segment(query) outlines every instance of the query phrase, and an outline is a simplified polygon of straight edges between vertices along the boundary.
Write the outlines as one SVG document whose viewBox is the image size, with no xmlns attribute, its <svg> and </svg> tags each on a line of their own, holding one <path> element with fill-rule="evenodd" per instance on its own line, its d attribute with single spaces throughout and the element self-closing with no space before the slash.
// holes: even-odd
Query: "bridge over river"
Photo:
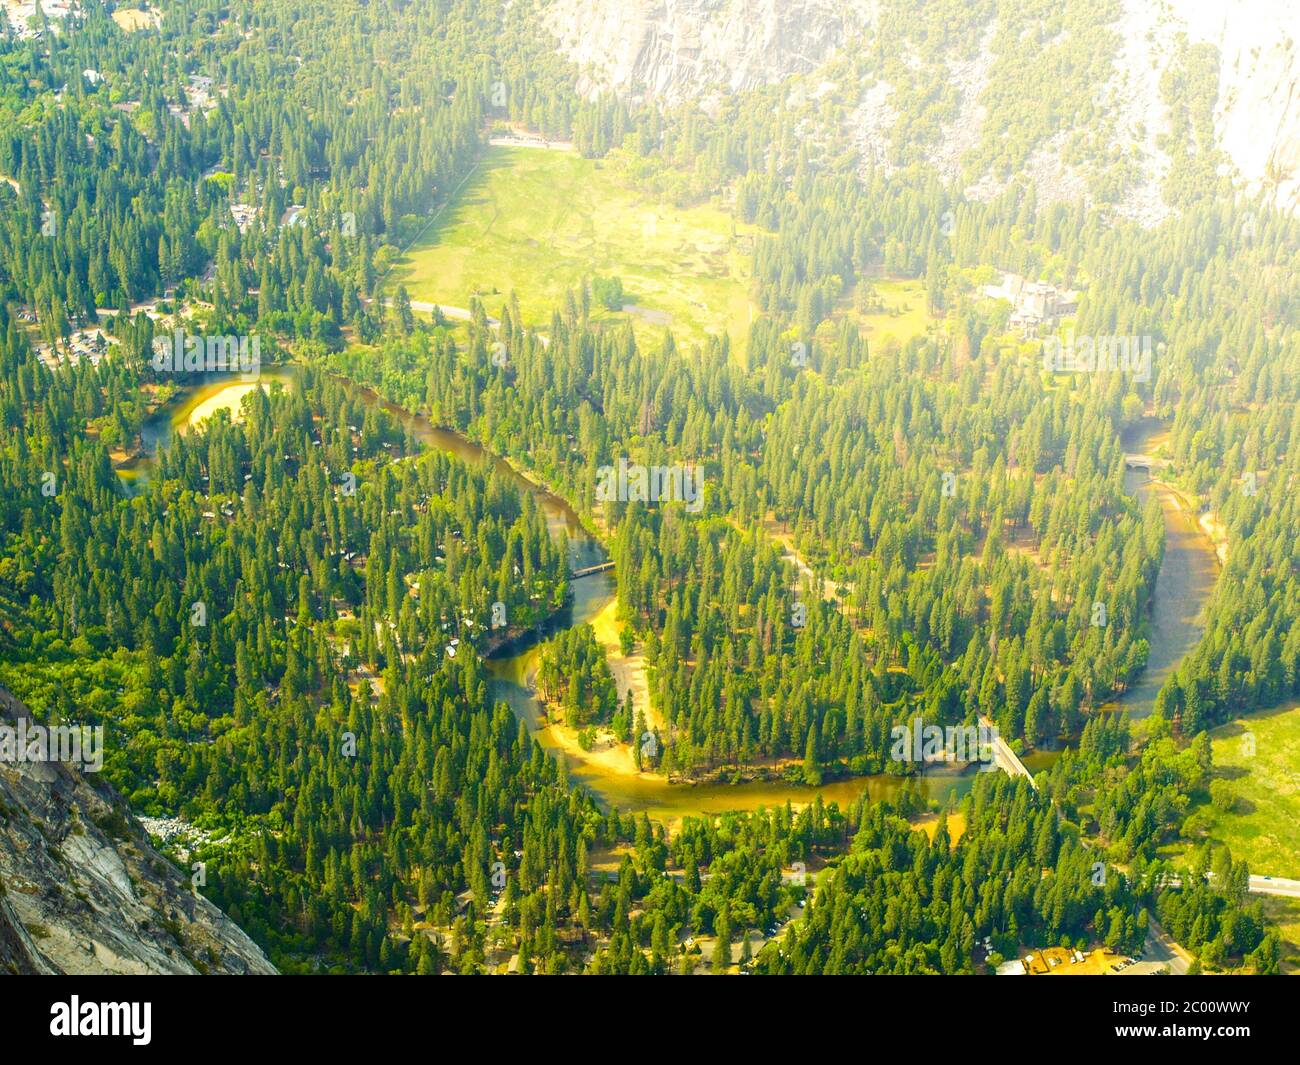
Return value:
<svg viewBox="0 0 1300 1065">
<path fill-rule="evenodd" d="M 616 564 L 611 560 L 607 560 L 595 564 L 580 568 L 575 569 L 570 572 L 570 579 L 577 579 L 582 578 L 613 569 Z"/>
<path fill-rule="evenodd" d="M 1023 776 L 1034 790 L 1038 790 L 1038 786 L 1029 770 L 996 730 L 996 726 L 985 715 L 980 715 L 979 721 L 982 726 L 990 730 L 994 737 L 992 744 L 995 762 L 1002 771 L 1012 776 Z"/>
<path fill-rule="evenodd" d="M 1124 458 L 1125 468 L 1131 470 L 1143 470 L 1149 473 L 1163 468 L 1168 464 L 1168 460 L 1156 458 L 1148 454 L 1134 453 L 1125 453 Z"/>
</svg>

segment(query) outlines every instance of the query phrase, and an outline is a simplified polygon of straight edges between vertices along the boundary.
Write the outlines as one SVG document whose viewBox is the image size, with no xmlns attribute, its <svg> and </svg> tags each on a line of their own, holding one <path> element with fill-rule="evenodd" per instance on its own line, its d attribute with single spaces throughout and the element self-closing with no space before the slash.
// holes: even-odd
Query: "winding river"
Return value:
<svg viewBox="0 0 1300 1065">
<path fill-rule="evenodd" d="M 874 800 L 912 790 L 922 799 L 942 802 L 968 792 L 978 770 L 937 766 L 918 779 L 876 774 L 833 781 L 816 788 L 777 781 L 689 785 L 669 783 L 661 774 L 641 773 L 596 754 L 581 751 L 557 726 L 549 724 L 531 688 L 539 651 L 535 645 L 488 658 L 492 698 L 506 701 L 546 749 L 565 762 L 571 779 L 588 787 L 602 804 L 674 823 L 687 816 L 811 802 L 817 794 L 844 807 L 865 793 Z M 1149 665 L 1140 681 L 1112 705 L 1137 717 L 1147 713 L 1164 679 L 1200 636 L 1198 617 L 1218 569 L 1213 547 L 1173 491 L 1136 472 L 1125 476 L 1129 488 L 1143 498 L 1158 490 L 1164 509 L 1168 543 L 1155 599 Z M 605 550 L 566 501 L 534 483 L 504 460 L 457 433 L 434 426 L 428 419 L 387 402 L 370 389 L 345 381 L 356 397 L 387 412 L 422 444 L 474 464 L 490 464 L 540 503 L 553 536 L 566 538 L 571 570 L 605 561 Z M 219 409 L 237 410 L 241 399 L 254 386 L 226 378 L 208 379 L 174 399 L 150 419 L 142 432 L 143 456 L 118 466 L 128 480 L 147 476 L 156 452 L 174 432 L 189 428 Z M 554 625 L 556 629 L 591 622 L 611 633 L 616 590 L 611 570 L 572 580 L 572 603 Z M 262 383 L 292 381 L 299 368 L 292 366 L 265 371 Z M 1032 773 L 1046 767 L 1057 755 L 1036 751 L 1022 759 Z M 1158 443 L 1158 428 L 1134 440 L 1132 449 L 1154 448 Z"/>
</svg>

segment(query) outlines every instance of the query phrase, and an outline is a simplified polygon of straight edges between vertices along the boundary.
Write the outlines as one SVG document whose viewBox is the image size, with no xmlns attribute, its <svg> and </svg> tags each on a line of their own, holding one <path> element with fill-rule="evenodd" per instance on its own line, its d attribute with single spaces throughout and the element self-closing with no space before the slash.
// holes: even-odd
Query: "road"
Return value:
<svg viewBox="0 0 1300 1065">
<path fill-rule="evenodd" d="M 472 314 L 470 310 L 450 305 L 435 304 L 430 302 L 411 300 L 410 305 L 413 311 L 432 314 L 437 309 L 445 318 L 466 321 L 472 320 Z M 500 321 L 488 315 L 487 324 L 494 329 L 499 327 Z"/>
<path fill-rule="evenodd" d="M 771 517 L 764 520 L 763 527 L 765 533 L 782 551 L 783 560 L 793 565 L 802 578 L 815 588 L 820 585 L 823 600 L 836 603 L 838 609 L 844 611 L 844 604 L 837 599 L 835 582 L 827 578 L 820 579 L 799 553 L 794 544 L 791 535 L 782 531 L 779 523 Z M 740 531 L 741 527 L 733 521 L 732 525 Z"/>
<path fill-rule="evenodd" d="M 1296 898 L 1300 898 L 1300 880 L 1295 880 L 1258 875 L 1251 875 L 1249 879 L 1249 893 Z"/>
<path fill-rule="evenodd" d="M 1300 898 L 1300 880 L 1280 878 L 1263 875 L 1250 875 L 1248 886 L 1248 893 L 1283 897 Z M 1181 887 L 1181 877 L 1171 877 L 1167 882 L 1171 887 Z M 1213 873 L 1206 873 L 1207 879 L 1213 878 Z"/>
<path fill-rule="evenodd" d="M 451 305 L 438 304 L 426 301 L 410 300 L 410 306 L 413 311 L 422 313 L 431 314 L 437 309 L 445 318 L 464 321 L 472 320 L 472 312 L 468 309 Z M 492 329 L 499 327 L 500 321 L 488 315 L 487 322 Z M 391 298 L 385 298 L 384 304 L 390 306 L 392 302 Z M 373 302 L 372 298 L 367 298 L 362 301 L 368 304 Z"/>
<path fill-rule="evenodd" d="M 1174 942 L 1160 924 L 1153 918 L 1149 918 L 1144 954 L 1144 958 L 1113 975 L 1151 975 L 1159 972 L 1167 967 L 1172 975 L 1185 975 L 1190 965 L 1190 956 Z"/>
<path fill-rule="evenodd" d="M 444 318 L 462 321 L 471 321 L 473 317 L 470 310 L 453 305 L 437 304 L 425 301 L 411 300 L 410 305 L 412 311 L 422 313 L 431 314 L 436 310 L 440 312 Z M 500 327 L 500 320 L 487 315 L 486 320 L 489 328 L 496 330 Z M 544 335 L 534 333 L 543 348 L 549 347 L 550 338 Z M 369 304 L 374 301 L 367 297 L 362 302 Z M 391 305 L 391 297 L 384 300 L 385 305 Z"/>
</svg>

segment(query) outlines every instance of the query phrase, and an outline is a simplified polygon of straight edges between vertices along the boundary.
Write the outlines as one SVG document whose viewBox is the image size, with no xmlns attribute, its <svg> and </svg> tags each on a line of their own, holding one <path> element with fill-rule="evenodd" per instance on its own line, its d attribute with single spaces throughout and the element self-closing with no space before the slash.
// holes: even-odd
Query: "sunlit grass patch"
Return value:
<svg viewBox="0 0 1300 1065">
<path fill-rule="evenodd" d="M 1289 878 L 1300 878 L 1300 706 L 1293 705 L 1243 716 L 1212 731 L 1211 736 L 1217 791 L 1233 799 L 1231 810 L 1220 809 L 1222 803 L 1206 802 L 1197 808 L 1186 831 L 1227 845 L 1236 859 L 1248 862 L 1252 874 Z"/>
<path fill-rule="evenodd" d="M 405 283 L 412 299 L 467 307 L 471 296 L 479 296 L 493 315 L 514 290 L 527 325 L 545 328 L 555 307 L 588 276 L 617 277 L 623 282 L 625 312 L 593 307 L 594 319 L 633 319 L 639 335 L 657 341 L 667 325 L 680 342 L 699 342 L 708 334 L 729 333 L 734 349 L 743 347 L 751 319 L 747 257 L 738 252 L 746 230 L 723 207 L 710 204 L 679 208 L 657 202 L 621 178 L 614 166 L 568 152 L 516 147 L 494 147 L 438 220 L 396 266 L 392 277 Z"/>
<path fill-rule="evenodd" d="M 929 313 L 924 280 L 918 279 L 865 278 L 838 305 L 836 317 L 846 317 L 857 324 L 871 348 L 876 349 L 886 343 L 900 347 L 914 337 L 922 337 L 940 325 L 940 319 Z"/>
</svg>

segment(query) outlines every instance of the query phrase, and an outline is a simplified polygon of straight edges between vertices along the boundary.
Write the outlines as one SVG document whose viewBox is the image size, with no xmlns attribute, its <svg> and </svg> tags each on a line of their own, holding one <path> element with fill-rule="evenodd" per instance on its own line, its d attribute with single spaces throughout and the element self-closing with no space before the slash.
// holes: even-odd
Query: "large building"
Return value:
<svg viewBox="0 0 1300 1065">
<path fill-rule="evenodd" d="M 1036 335 L 1040 328 L 1057 324 L 1061 318 L 1077 310 L 1078 292 L 1062 289 L 1045 281 L 1032 281 L 1013 273 L 1006 273 L 999 284 L 985 286 L 984 293 L 987 298 L 1005 300 L 1011 304 L 1012 312 L 1007 324 L 1027 335 Z"/>
</svg>

